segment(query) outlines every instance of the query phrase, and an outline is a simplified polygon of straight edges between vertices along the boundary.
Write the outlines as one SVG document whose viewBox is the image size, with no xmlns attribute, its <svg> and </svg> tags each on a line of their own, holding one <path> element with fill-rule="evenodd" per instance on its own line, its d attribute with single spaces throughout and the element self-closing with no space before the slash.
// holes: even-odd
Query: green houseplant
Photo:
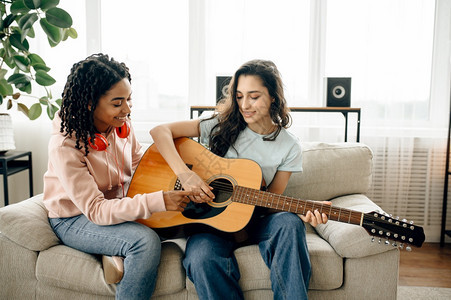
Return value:
<svg viewBox="0 0 451 300">
<path fill-rule="evenodd" d="M 51 47 L 55 47 L 61 42 L 70 38 L 77 38 L 77 31 L 72 27 L 72 18 L 66 11 L 58 7 L 60 0 L 0 0 L 0 37 L 1 41 L 0 56 L 0 105 L 6 104 L 8 110 L 17 105 L 18 110 L 23 112 L 31 121 L 41 116 L 44 107 L 49 118 L 52 120 L 61 103 L 61 99 L 53 99 L 52 93 L 48 87 L 56 82 L 49 74 L 50 69 L 39 55 L 30 51 L 28 39 L 35 39 L 35 27 L 43 30 Z M 32 95 L 32 89 L 34 84 L 44 87 L 45 92 L 41 96 Z M 28 107 L 23 102 L 25 96 L 36 98 L 35 103 Z"/>
</svg>

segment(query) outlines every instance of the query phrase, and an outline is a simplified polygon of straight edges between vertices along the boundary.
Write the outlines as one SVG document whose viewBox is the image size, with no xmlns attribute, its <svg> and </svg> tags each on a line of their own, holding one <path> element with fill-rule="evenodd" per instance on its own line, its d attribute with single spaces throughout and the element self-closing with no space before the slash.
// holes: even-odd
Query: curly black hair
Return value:
<svg viewBox="0 0 451 300">
<path fill-rule="evenodd" d="M 212 152 L 220 156 L 224 156 L 230 147 L 234 145 L 241 131 L 245 129 L 247 124 L 241 114 L 236 100 L 237 96 L 237 92 L 238 80 L 241 75 L 250 75 L 257 76 L 261 79 L 263 84 L 268 90 L 270 97 L 275 99 L 270 106 L 270 116 L 277 129 L 271 134 L 263 138 L 263 140 L 270 141 L 274 141 L 283 128 L 288 128 L 291 124 L 291 120 L 290 111 L 285 98 L 283 83 L 279 72 L 276 66 L 272 61 L 256 59 L 245 63 L 236 71 L 229 84 L 227 95 L 218 102 L 217 113 L 213 117 L 217 116 L 219 121 L 211 130 L 209 145 Z"/>
<path fill-rule="evenodd" d="M 74 64 L 67 79 L 66 85 L 62 94 L 62 103 L 59 115 L 61 119 L 61 127 L 59 131 L 72 138 L 75 135 L 77 149 L 82 149 L 83 144 L 86 157 L 89 152 L 89 140 L 95 138 L 96 129 L 94 125 L 94 121 L 93 114 L 100 98 L 114 85 L 126 77 L 131 83 L 131 77 L 128 67 L 123 63 L 116 61 L 105 54 L 94 54 L 79 62 Z"/>
</svg>

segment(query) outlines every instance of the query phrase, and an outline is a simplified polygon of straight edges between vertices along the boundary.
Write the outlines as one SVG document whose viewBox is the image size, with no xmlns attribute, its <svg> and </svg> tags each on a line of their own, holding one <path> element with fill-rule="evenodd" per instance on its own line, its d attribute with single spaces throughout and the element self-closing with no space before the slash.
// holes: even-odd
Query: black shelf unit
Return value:
<svg viewBox="0 0 451 300">
<path fill-rule="evenodd" d="M 440 245 L 442 248 L 445 244 L 445 236 L 451 237 L 451 230 L 446 228 L 447 208 L 448 192 L 449 176 L 451 175 L 450 166 L 450 145 L 451 139 L 450 141 L 451 135 L 451 92 L 450 95 L 450 110 L 449 114 L 448 127 L 447 146 L 446 155 L 445 172 L 444 187 L 443 199 L 442 212 L 441 233 L 440 240 Z"/>
<path fill-rule="evenodd" d="M 4 153 L 0 155 L 0 174 L 3 175 L 4 201 L 4 206 L 8 206 L 9 201 L 8 177 L 15 174 L 25 170 L 29 170 L 29 193 L 30 197 L 33 196 L 32 158 L 32 151 L 17 151 L 11 150 Z M 22 159 L 25 158 L 26 160 Z"/>
<path fill-rule="evenodd" d="M 361 112 L 361 108 L 339 107 L 290 107 L 290 111 L 293 112 L 338 112 L 343 114 L 345 120 L 344 137 L 344 141 L 347 142 L 348 130 L 348 113 L 357 113 L 357 125 L 356 142 L 360 142 L 360 126 Z M 205 111 L 211 111 L 215 110 L 216 106 L 190 106 L 190 119 L 194 119 L 194 112 L 197 112 L 198 116 Z"/>
</svg>

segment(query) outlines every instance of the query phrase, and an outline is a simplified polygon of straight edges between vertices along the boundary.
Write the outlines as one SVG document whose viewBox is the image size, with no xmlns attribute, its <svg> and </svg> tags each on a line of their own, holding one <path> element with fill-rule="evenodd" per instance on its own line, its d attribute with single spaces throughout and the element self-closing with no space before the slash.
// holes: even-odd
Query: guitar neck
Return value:
<svg viewBox="0 0 451 300">
<path fill-rule="evenodd" d="M 235 186 L 232 196 L 232 201 L 255 206 L 270 208 L 278 210 L 291 212 L 304 215 L 310 210 L 311 211 L 317 210 L 321 213 L 325 213 L 330 221 L 331 220 L 362 226 L 364 213 L 343 208 L 336 207 L 316 201 L 308 200 L 303 200 L 291 197 L 250 188 L 239 186 Z"/>
</svg>

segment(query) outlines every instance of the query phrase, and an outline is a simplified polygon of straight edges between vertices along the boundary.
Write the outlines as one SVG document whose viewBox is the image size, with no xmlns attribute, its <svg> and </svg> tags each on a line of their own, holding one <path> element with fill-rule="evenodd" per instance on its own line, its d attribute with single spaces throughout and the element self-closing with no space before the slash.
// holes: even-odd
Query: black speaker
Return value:
<svg viewBox="0 0 451 300">
<path fill-rule="evenodd" d="M 230 76 L 216 76 L 216 103 L 224 97 L 227 93 L 227 89 L 229 84 L 232 77 Z"/>
<path fill-rule="evenodd" d="M 351 103 L 351 77 L 327 77 L 326 80 L 326 103 L 327 107 L 350 107 Z"/>
</svg>

